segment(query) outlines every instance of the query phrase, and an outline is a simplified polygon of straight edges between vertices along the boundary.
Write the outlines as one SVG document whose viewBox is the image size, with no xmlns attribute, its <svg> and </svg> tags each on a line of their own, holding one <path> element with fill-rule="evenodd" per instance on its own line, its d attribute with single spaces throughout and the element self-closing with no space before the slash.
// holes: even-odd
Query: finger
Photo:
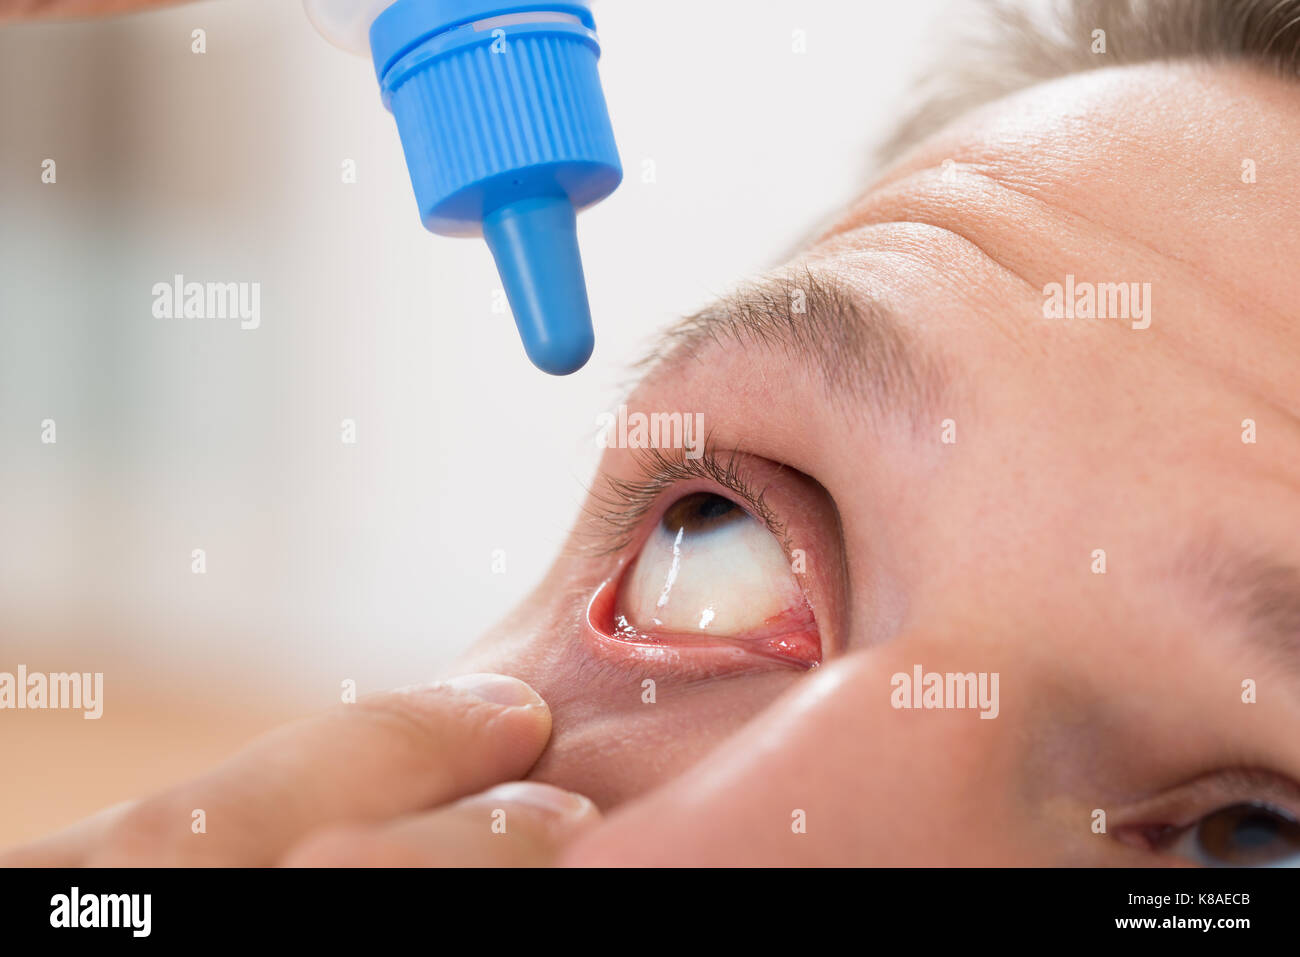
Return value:
<svg viewBox="0 0 1300 957">
<path fill-rule="evenodd" d="M 499 675 L 470 675 L 448 682 L 373 696 L 268 734 L 224 765 L 198 779 L 132 806 L 89 847 L 86 862 L 92 865 L 256 865 L 273 863 L 304 835 L 332 823 L 347 820 L 372 821 L 429 808 L 525 775 L 544 748 L 550 732 L 550 712 L 540 697 L 521 680 Z"/>
<path fill-rule="evenodd" d="M 33 842 L 0 853 L 0 867 L 65 867 L 76 866 L 84 861 L 85 849 L 94 842 L 132 806 L 132 802 L 123 802 L 104 809 L 79 822 Z"/>
<path fill-rule="evenodd" d="M 593 803 L 583 796 L 548 785 L 532 782 L 512 782 L 423 814 L 411 815 L 382 826 L 345 826 L 311 836 L 285 856 L 284 867 L 492 866 L 531 867 L 552 865 L 563 848 L 598 823 L 601 815 Z"/>
</svg>

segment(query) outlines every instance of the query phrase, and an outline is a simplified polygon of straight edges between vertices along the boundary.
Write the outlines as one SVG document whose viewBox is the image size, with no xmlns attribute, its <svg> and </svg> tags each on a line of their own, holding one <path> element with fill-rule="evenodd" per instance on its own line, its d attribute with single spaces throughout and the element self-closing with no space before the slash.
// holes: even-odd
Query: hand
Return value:
<svg viewBox="0 0 1300 957">
<path fill-rule="evenodd" d="M 570 839 L 600 819 L 588 799 L 548 785 L 518 781 L 535 764 L 551 733 L 550 709 L 524 681 L 499 675 L 469 675 L 444 683 L 378 695 L 275 731 L 208 774 L 156 796 L 108 810 L 55 836 L 1 855 L 0 866 L 294 866 L 545 865 Z M 199 811 L 206 829 L 195 834 Z"/>
</svg>

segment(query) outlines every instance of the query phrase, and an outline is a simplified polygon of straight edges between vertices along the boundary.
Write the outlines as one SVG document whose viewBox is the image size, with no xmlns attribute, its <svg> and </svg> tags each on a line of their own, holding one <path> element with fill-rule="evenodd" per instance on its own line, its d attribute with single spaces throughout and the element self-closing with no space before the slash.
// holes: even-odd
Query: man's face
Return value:
<svg viewBox="0 0 1300 957">
<path fill-rule="evenodd" d="M 771 752 L 748 772 L 787 829 L 792 808 L 816 807 L 836 821 L 835 859 L 862 863 L 1165 862 L 1181 854 L 1237 855 L 1231 814 L 1198 837 L 1193 824 L 1228 806 L 1258 802 L 1294 816 L 1300 809 L 1300 608 L 1300 335 L 1295 324 L 1300 182 L 1300 95 L 1279 80 L 1225 69 L 1158 66 L 1099 71 L 1035 88 L 961 119 L 887 173 L 803 257 L 682 330 L 627 403 L 630 412 L 703 413 L 709 457 L 610 448 L 569 548 L 531 598 L 473 651 L 464 667 L 513 673 L 531 682 L 553 706 L 556 735 L 533 776 L 587 793 L 606 808 L 638 797 L 679 775 L 780 698 L 795 703 L 751 742 Z M 915 671 L 998 675 L 996 707 L 897 707 Z M 789 649 L 818 636 L 823 665 L 808 671 Z M 620 612 L 630 617 L 639 645 L 613 635 Z M 707 786 L 707 758 L 690 785 Z"/>
</svg>

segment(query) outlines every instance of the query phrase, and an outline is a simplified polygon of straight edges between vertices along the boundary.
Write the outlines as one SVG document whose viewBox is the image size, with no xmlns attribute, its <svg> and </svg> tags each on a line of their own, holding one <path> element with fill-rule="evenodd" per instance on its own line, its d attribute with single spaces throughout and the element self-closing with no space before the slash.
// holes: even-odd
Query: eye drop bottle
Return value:
<svg viewBox="0 0 1300 957">
<path fill-rule="evenodd" d="M 592 352 L 594 336 L 576 229 L 576 213 L 608 196 L 621 182 L 622 171 L 597 70 L 600 47 L 588 0 L 526 2 L 502 0 L 303 0 L 309 18 L 326 39 L 343 49 L 372 56 L 383 102 L 395 117 L 422 221 L 431 232 L 447 236 L 483 236 L 493 254 L 526 354 L 539 369 L 558 376 L 582 368 Z"/>
</svg>

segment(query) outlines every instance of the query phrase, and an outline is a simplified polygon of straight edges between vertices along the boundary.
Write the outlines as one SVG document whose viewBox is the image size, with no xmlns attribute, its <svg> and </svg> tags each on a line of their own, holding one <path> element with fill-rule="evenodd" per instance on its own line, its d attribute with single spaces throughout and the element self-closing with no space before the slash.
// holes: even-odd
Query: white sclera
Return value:
<svg viewBox="0 0 1300 957">
<path fill-rule="evenodd" d="M 304 7 L 308 18 L 325 39 L 335 46 L 355 54 L 366 55 L 370 53 L 369 30 L 377 16 L 391 4 L 394 0 L 304 0 Z"/>
<path fill-rule="evenodd" d="M 739 516 L 715 527 L 695 532 L 683 527 L 670 531 L 661 522 L 644 544 L 620 591 L 617 610 L 635 630 L 652 635 L 659 633 L 714 634 L 738 638 L 763 626 L 768 620 L 800 604 L 802 594 L 785 555 L 771 531 L 743 510 Z"/>
</svg>

